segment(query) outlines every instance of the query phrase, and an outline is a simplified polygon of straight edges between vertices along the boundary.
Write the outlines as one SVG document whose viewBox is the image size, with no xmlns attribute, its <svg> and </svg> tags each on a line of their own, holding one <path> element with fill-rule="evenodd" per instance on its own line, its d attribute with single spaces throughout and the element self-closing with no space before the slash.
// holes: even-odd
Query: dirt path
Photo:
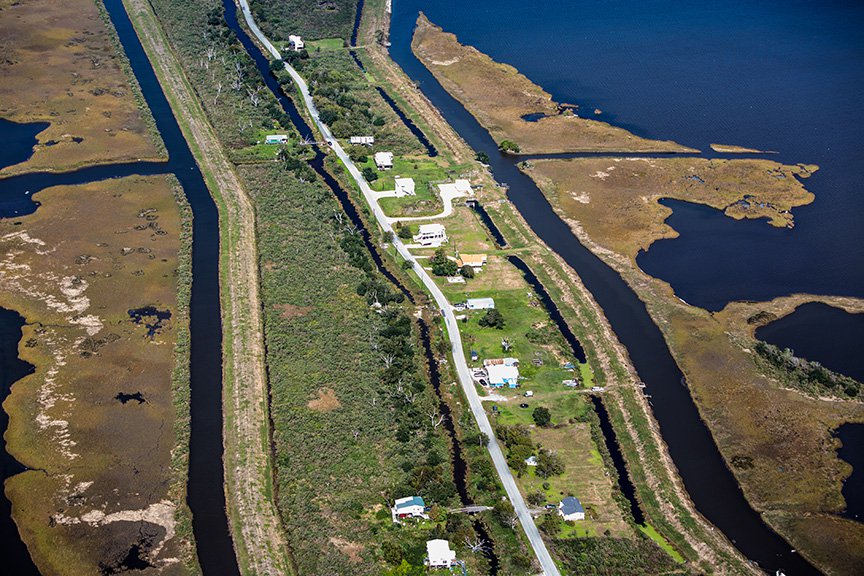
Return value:
<svg viewBox="0 0 864 576">
<path fill-rule="evenodd" d="M 268 426 L 267 389 L 258 273 L 254 207 L 227 158 L 146 0 L 124 0 L 133 22 L 211 191 L 220 211 L 222 305 L 224 339 L 223 389 L 226 498 L 235 546 L 242 573 L 287 575 L 292 572 L 286 544 L 275 505 L 269 497 L 272 491 Z"/>
</svg>

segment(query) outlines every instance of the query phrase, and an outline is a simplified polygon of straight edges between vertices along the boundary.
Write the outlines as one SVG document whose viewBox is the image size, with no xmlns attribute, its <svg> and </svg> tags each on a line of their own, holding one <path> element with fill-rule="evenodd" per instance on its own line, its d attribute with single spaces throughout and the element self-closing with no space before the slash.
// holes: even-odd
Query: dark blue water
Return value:
<svg viewBox="0 0 864 576">
<path fill-rule="evenodd" d="M 756 330 L 756 337 L 781 348 L 789 348 L 795 351 L 796 356 L 819 362 L 830 369 L 864 382 L 864 314 L 848 314 L 844 310 L 813 301 L 798 307 L 793 313 Z"/>
<path fill-rule="evenodd" d="M 0 308 L 0 404 L 6 400 L 14 383 L 34 371 L 34 366 L 18 358 L 18 346 L 22 336 L 23 318 L 16 312 Z M 11 516 L 11 504 L 6 495 L 4 490 L 0 490 L 0 541 L 2 545 L 4 570 L 10 573 L 23 576 L 38 575 L 39 571 L 33 563 L 26 546 L 21 539 L 16 525 Z M 7 479 L 26 469 L 6 451 L 6 443 L 2 438 L 6 432 L 8 424 L 8 416 L 5 410 L 0 410 L 0 467 L 2 471 L 0 478 L 4 484 Z"/>
<path fill-rule="evenodd" d="M 661 333 L 648 314 L 644 304 L 617 274 L 577 241 L 566 224 L 559 219 L 533 181 L 519 171 L 513 158 L 500 154 L 494 141 L 463 107 L 448 95 L 411 53 L 410 42 L 418 11 L 422 8 L 437 23 L 464 36 L 462 40 L 474 43 L 497 58 L 504 59 L 489 46 L 510 43 L 513 50 L 532 54 L 534 59 L 556 60 L 556 31 L 566 35 L 581 29 L 574 13 L 563 22 L 569 3 L 557 10 L 546 7 L 536 12 L 543 18 L 532 16 L 529 3 L 479 1 L 471 3 L 398 0 L 395 4 L 391 27 L 391 55 L 475 151 L 488 153 L 494 178 L 509 185 L 508 196 L 534 231 L 576 271 L 604 312 L 618 338 L 626 348 L 640 377 L 653 397 L 653 410 L 668 448 L 687 490 L 699 511 L 728 536 L 741 552 L 770 572 L 780 568 L 794 575 L 819 573 L 807 561 L 792 552 L 789 544 L 767 527 L 756 512 L 750 507 L 719 453 L 709 431 L 702 421 L 686 386 L 682 384 L 683 376 L 671 355 Z M 525 25 L 532 32 L 527 44 L 515 42 L 506 30 Z M 566 54 L 565 59 L 585 58 L 585 54 Z M 490 40 L 483 46 L 478 40 L 478 33 Z M 556 21 L 549 30 L 545 26 L 544 19 Z M 558 70 L 556 75 L 569 76 L 566 71 Z M 501 24 L 511 18 L 515 22 Z"/>
<path fill-rule="evenodd" d="M 864 424 L 856 423 L 852 424 L 845 424 L 838 429 L 836 434 L 843 444 L 838 451 L 838 456 L 853 466 L 852 475 L 845 481 L 842 493 L 846 502 L 846 508 L 843 516 L 860 522 L 864 520 L 864 492 L 861 488 L 864 483 L 864 451 L 859 448 L 864 445 Z"/>
<path fill-rule="evenodd" d="M 18 123 L 0 118 L 0 132 L 3 136 L 3 144 L 0 148 L 0 169 L 26 161 L 32 156 L 34 146 L 38 143 L 37 135 L 49 126 L 48 122 Z"/>
</svg>

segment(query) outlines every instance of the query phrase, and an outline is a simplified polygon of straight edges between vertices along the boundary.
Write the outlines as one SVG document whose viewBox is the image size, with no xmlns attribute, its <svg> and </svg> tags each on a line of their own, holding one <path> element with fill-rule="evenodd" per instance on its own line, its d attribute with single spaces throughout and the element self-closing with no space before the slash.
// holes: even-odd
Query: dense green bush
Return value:
<svg viewBox="0 0 864 576">
<path fill-rule="evenodd" d="M 849 377 L 834 372 L 826 368 L 819 363 L 796 357 L 791 349 L 782 349 L 762 341 L 757 341 L 753 347 L 759 358 L 776 370 L 782 373 L 783 380 L 793 386 L 814 395 L 829 394 L 842 397 L 857 398 L 861 392 L 861 383 Z"/>
</svg>

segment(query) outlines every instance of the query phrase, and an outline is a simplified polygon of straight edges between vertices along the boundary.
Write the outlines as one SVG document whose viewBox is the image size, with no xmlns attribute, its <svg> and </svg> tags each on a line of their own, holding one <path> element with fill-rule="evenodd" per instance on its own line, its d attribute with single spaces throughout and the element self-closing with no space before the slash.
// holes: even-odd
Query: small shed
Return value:
<svg viewBox="0 0 864 576">
<path fill-rule="evenodd" d="M 532 455 L 524 460 L 524 463 L 528 466 L 535 467 L 538 465 L 538 461 L 536 455 Z"/>
<path fill-rule="evenodd" d="M 415 181 L 411 178 L 400 178 L 398 177 L 394 179 L 395 185 L 395 192 L 397 197 L 402 197 L 408 195 L 415 195 Z"/>
<path fill-rule="evenodd" d="M 374 154 L 374 160 L 378 169 L 381 170 L 388 170 L 393 168 L 393 154 L 390 152 L 378 152 Z"/>
<path fill-rule="evenodd" d="M 452 551 L 449 546 L 449 541 L 441 539 L 427 541 L 426 545 L 427 549 L 427 557 L 425 563 L 429 568 L 449 568 L 456 563 L 456 556 L 455 551 Z"/>
<path fill-rule="evenodd" d="M 565 521 L 573 521 L 584 520 L 585 516 L 585 511 L 578 498 L 572 496 L 568 496 L 559 503 L 558 512 Z"/>
<path fill-rule="evenodd" d="M 480 271 L 487 262 L 487 254 L 460 254 L 456 261 L 458 266 L 461 267 L 467 265 L 474 269 L 476 272 Z"/>
<path fill-rule="evenodd" d="M 482 298 L 466 299 L 466 308 L 469 310 L 475 310 L 494 309 L 495 307 L 494 299 L 490 297 Z"/>
</svg>

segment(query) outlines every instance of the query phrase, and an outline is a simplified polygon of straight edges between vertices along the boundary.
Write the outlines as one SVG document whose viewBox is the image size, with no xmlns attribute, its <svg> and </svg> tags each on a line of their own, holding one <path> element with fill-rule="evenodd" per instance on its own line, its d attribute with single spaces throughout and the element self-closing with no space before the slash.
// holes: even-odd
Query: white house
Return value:
<svg viewBox="0 0 864 576">
<path fill-rule="evenodd" d="M 580 501 L 576 497 L 568 496 L 559 503 L 558 512 L 565 521 L 571 521 L 584 520 L 585 516 L 585 513 Z"/>
<path fill-rule="evenodd" d="M 350 144 L 355 145 L 363 145 L 372 146 L 375 140 L 373 136 L 350 136 Z"/>
<path fill-rule="evenodd" d="M 538 466 L 538 461 L 536 456 L 532 455 L 524 460 L 524 463 L 528 466 L 534 467 Z"/>
<path fill-rule="evenodd" d="M 448 540 L 440 539 L 427 541 L 426 545 L 427 549 L 427 557 L 424 563 L 431 568 L 448 568 L 454 565 L 456 561 L 456 553 L 450 549 Z"/>
<path fill-rule="evenodd" d="M 393 165 L 393 154 L 390 152 L 378 152 L 374 154 L 374 160 L 378 169 L 381 170 L 387 170 L 392 169 Z"/>
<path fill-rule="evenodd" d="M 472 299 L 466 299 L 466 308 L 469 310 L 475 310 L 494 309 L 495 307 L 494 298 L 476 298 Z"/>
<path fill-rule="evenodd" d="M 288 136 L 284 134 L 274 134 L 265 136 L 265 144 L 286 144 L 288 141 Z"/>
<path fill-rule="evenodd" d="M 415 181 L 411 178 L 398 178 L 398 177 L 394 179 L 395 184 L 395 188 L 396 196 L 400 197 L 408 195 L 415 195 Z"/>
<path fill-rule="evenodd" d="M 436 223 L 437 224 L 424 224 L 419 226 L 419 233 L 413 237 L 413 241 L 423 246 L 435 247 L 439 246 L 447 241 L 446 231 L 444 226 Z"/>
<path fill-rule="evenodd" d="M 464 179 L 459 179 L 451 183 L 447 183 L 439 184 L 438 186 L 441 193 L 442 197 L 461 197 L 474 195 L 469 181 Z"/>
<path fill-rule="evenodd" d="M 426 507 L 423 498 L 419 496 L 410 496 L 395 500 L 394 506 L 390 509 L 394 523 L 400 523 L 401 520 L 408 518 L 419 518 L 428 519 L 429 517 L 426 513 Z"/>
<path fill-rule="evenodd" d="M 516 388 L 518 385 L 519 372 L 518 367 L 510 365 L 498 364 L 486 366 L 486 370 L 489 380 L 489 385 L 495 388 L 500 388 L 506 386 L 510 388 Z"/>
<path fill-rule="evenodd" d="M 305 45 L 300 35 L 289 35 L 289 46 L 292 50 L 297 51 L 304 49 Z"/>
</svg>

